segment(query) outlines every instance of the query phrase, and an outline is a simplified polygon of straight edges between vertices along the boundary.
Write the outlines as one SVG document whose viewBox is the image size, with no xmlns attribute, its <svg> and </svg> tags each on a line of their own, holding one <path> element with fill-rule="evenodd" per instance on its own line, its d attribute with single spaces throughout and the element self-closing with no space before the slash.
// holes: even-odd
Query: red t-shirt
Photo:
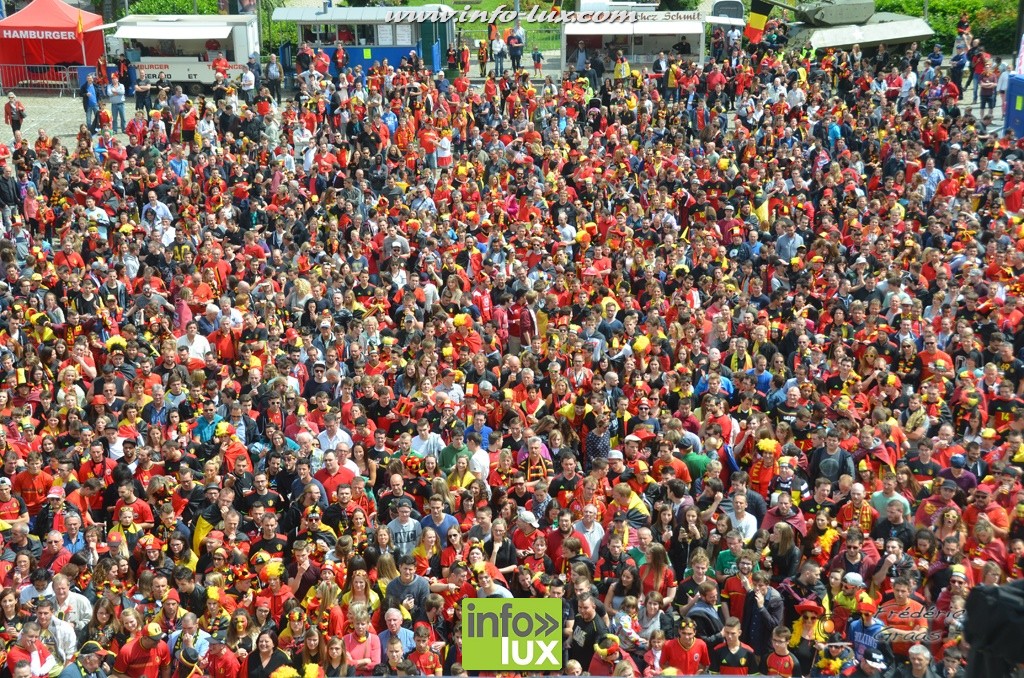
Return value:
<svg viewBox="0 0 1024 678">
<path fill-rule="evenodd" d="M 125 506 L 130 506 L 134 513 L 134 522 L 139 523 L 154 523 L 154 517 L 151 508 L 147 502 L 137 497 L 134 502 L 130 504 L 125 504 L 124 500 L 120 499 L 116 502 L 113 513 L 115 517 L 120 515 L 120 510 Z"/>
<path fill-rule="evenodd" d="M 36 515 L 46 500 L 46 496 L 53 484 L 53 477 L 44 470 L 33 476 L 28 470 L 19 473 L 14 477 L 12 485 L 13 491 L 21 496 L 29 510 L 30 515 Z"/>
<path fill-rule="evenodd" d="M 150 649 L 144 648 L 141 643 L 141 639 L 135 639 L 126 644 L 117 655 L 114 666 L 114 672 L 125 675 L 131 678 L 159 678 L 163 666 L 171 661 L 170 653 L 166 642 L 162 641 L 158 642 L 156 646 Z"/>
<path fill-rule="evenodd" d="M 314 476 L 324 487 L 329 502 L 335 502 L 337 498 L 337 489 L 342 485 L 350 484 L 354 478 L 352 471 L 341 465 L 338 471 L 332 475 L 326 468 L 320 469 Z"/>
<path fill-rule="evenodd" d="M 431 676 L 436 674 L 442 669 L 442 665 L 439 656 L 431 650 L 421 653 L 416 649 L 409 654 L 407 658 L 413 662 L 424 676 Z"/>
<path fill-rule="evenodd" d="M 19 497 L 13 496 L 8 501 L 0 503 L 0 520 L 10 521 L 15 520 L 21 516 L 27 509 L 26 503 Z"/>
<path fill-rule="evenodd" d="M 693 675 L 700 674 L 710 666 L 710 658 L 707 647 L 704 641 L 700 639 L 695 639 L 692 646 L 688 649 L 682 647 L 681 642 L 677 639 L 666 643 L 663 650 L 661 661 L 662 668 L 674 668 L 682 675 Z"/>
</svg>

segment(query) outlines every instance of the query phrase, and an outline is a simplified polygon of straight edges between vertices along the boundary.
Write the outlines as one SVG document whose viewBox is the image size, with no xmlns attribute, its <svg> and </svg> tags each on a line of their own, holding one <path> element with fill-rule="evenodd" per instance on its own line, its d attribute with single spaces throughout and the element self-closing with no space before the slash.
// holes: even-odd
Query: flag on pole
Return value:
<svg viewBox="0 0 1024 678">
<path fill-rule="evenodd" d="M 761 42 L 768 18 L 773 6 L 763 0 L 752 0 L 750 12 L 748 16 L 748 22 L 744 32 L 744 36 L 750 43 L 757 44 Z"/>
<path fill-rule="evenodd" d="M 79 8 L 78 14 L 78 18 L 76 30 L 76 34 L 79 41 L 83 40 L 84 36 L 84 31 L 83 16 L 81 11 Z"/>
</svg>

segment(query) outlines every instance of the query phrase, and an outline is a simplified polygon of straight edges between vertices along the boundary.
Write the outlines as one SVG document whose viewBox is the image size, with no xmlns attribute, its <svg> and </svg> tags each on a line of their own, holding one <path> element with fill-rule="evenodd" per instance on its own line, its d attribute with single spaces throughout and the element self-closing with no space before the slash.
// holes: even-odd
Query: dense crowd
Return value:
<svg viewBox="0 0 1024 678">
<path fill-rule="evenodd" d="M 954 55 L 898 50 L 812 52 L 786 42 L 785 26 L 769 24 L 759 46 L 716 30 L 711 61 L 661 54 L 649 69 L 581 42 L 560 82 L 502 68 L 471 85 L 468 47 L 453 55 L 457 77 L 426 71 L 417 55 L 363 70 L 302 45 L 292 97 L 276 57 L 192 100 L 165 80 L 139 80 L 128 62 L 82 88 L 88 120 L 75 140 L 22 133 L 32 116 L 12 92 L 5 110 L 15 141 L 0 147 L 2 209 L 0 389 L 0 632 L 12 678 L 328 677 L 354 675 L 464 675 L 460 600 L 475 597 L 551 597 L 563 600 L 565 674 L 648 676 L 695 673 L 959 678 L 967 667 L 962 615 L 969 590 L 1017 581 L 1024 565 L 1024 379 L 1022 311 L 1024 168 L 1019 140 L 990 123 L 1001 72 L 964 20 Z M 518 26 L 504 37 L 520 59 L 533 48 Z M 127 97 L 136 99 L 133 118 L 110 115 Z M 481 68 L 504 48 L 480 45 Z"/>
</svg>

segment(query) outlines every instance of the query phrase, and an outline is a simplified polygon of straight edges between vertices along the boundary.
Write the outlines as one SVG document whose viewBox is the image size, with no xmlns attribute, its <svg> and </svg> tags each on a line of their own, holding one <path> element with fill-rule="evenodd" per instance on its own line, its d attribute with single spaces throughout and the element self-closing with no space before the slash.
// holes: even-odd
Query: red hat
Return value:
<svg viewBox="0 0 1024 678">
<path fill-rule="evenodd" d="M 215 540 L 223 542 L 224 540 L 224 533 L 219 530 L 213 530 L 208 533 L 206 537 L 207 540 Z"/>
<path fill-rule="evenodd" d="M 179 592 L 175 589 L 170 589 L 165 597 L 164 601 L 172 600 L 176 602 L 180 603 L 180 596 Z"/>
<path fill-rule="evenodd" d="M 857 604 L 856 611 L 860 613 L 874 614 L 877 610 L 877 606 L 875 602 L 870 600 L 862 600 Z"/>
<path fill-rule="evenodd" d="M 642 398 L 638 401 L 637 406 L 640 407 L 650 407 L 650 401 L 646 398 Z"/>
<path fill-rule="evenodd" d="M 641 443 L 646 443 L 647 441 L 657 437 L 657 435 L 652 431 L 645 429 L 635 431 L 633 435 L 640 438 Z"/>
<path fill-rule="evenodd" d="M 994 487 L 990 484 L 981 484 L 976 487 L 975 493 L 979 492 L 991 495 L 994 493 Z"/>
<path fill-rule="evenodd" d="M 801 615 L 809 612 L 821 616 L 825 613 L 824 607 L 819 604 L 816 601 L 808 599 L 795 606 L 795 611 Z"/>
<path fill-rule="evenodd" d="M 109 404 L 106 398 L 101 394 L 93 396 L 90 402 L 94 405 L 105 405 Z"/>
<path fill-rule="evenodd" d="M 159 550 L 163 548 L 163 542 L 158 538 L 152 535 L 148 535 L 139 540 L 139 545 L 145 550 L 154 549 Z"/>
</svg>

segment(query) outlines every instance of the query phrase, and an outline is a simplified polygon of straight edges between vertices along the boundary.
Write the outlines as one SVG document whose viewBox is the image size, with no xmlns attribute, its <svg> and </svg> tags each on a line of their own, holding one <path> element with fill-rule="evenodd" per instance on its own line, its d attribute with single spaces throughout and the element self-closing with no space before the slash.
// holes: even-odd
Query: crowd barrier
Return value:
<svg viewBox="0 0 1024 678">
<path fill-rule="evenodd" d="M 73 95 L 77 90 L 78 75 L 76 66 L 9 64 L 0 64 L 0 96 L 8 91 L 13 90 L 20 94 L 24 93 L 38 95 L 42 94 Z"/>
</svg>

